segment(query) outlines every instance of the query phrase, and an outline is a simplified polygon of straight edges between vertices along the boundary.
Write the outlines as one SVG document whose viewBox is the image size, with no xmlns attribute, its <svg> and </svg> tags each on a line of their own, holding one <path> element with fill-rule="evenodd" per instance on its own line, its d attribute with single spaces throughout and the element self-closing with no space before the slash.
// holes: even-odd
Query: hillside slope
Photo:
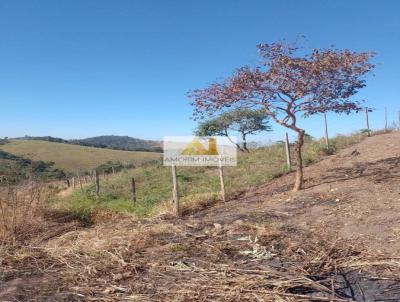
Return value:
<svg viewBox="0 0 400 302">
<path fill-rule="evenodd" d="M 76 144 L 86 146 L 91 146 L 96 147 L 107 148 L 119 150 L 134 151 L 145 151 L 162 152 L 162 143 L 159 141 L 146 140 L 134 138 L 127 136 L 106 135 L 108 136 L 100 136 L 82 139 L 76 140 L 70 140 L 69 143 Z"/>
<path fill-rule="evenodd" d="M 296 193 L 289 191 L 293 183 L 293 174 L 289 174 L 274 180 L 249 192 L 244 197 L 202 212 L 198 215 L 217 222 L 232 221 L 246 214 L 261 211 L 281 212 L 290 217 L 290 221 L 309 229 L 320 230 L 328 230 L 343 238 L 354 239 L 365 239 L 365 243 L 369 248 L 391 253 L 400 251 L 400 224 L 400 132 L 393 133 L 380 135 L 369 138 L 354 146 L 345 149 L 315 164 L 305 168 L 305 189 Z"/>
<path fill-rule="evenodd" d="M 292 193 L 292 174 L 277 178 L 249 192 L 237 199 L 222 203 L 177 220 L 168 215 L 146 220 L 137 220 L 129 217 L 89 228 L 79 228 L 58 236 L 50 232 L 41 236 L 42 240 L 36 241 L 36 248 L 24 252 L 29 255 L 25 263 L 32 263 L 32 257 L 40 257 L 40 271 L 33 264 L 23 269 L 34 276 L 9 280 L 0 286 L 0 299 L 34 297 L 41 301 L 51 296 L 54 300 L 85 301 L 101 300 L 114 301 L 371 301 L 400 301 L 400 264 L 398 256 L 400 249 L 400 132 L 372 137 L 306 168 L 306 189 L 300 192 Z"/>
<path fill-rule="evenodd" d="M 162 143 L 159 141 L 139 139 L 127 136 L 107 135 L 103 135 L 105 136 L 100 136 L 81 139 L 69 139 L 69 140 L 61 138 L 49 136 L 27 136 L 18 138 L 14 138 L 14 140 L 34 140 L 78 145 L 85 146 L 100 148 L 106 148 L 118 150 L 131 151 L 143 151 L 158 152 L 162 152 Z"/>
<path fill-rule="evenodd" d="M 145 162 L 161 158 L 160 153 L 133 151 L 123 151 L 73 145 L 68 144 L 35 140 L 16 140 L 4 145 L 0 145 L 0 149 L 13 154 L 34 160 L 39 160 L 48 162 L 50 161 L 54 162 L 56 167 L 68 172 L 75 172 L 79 170 L 83 171 L 90 170 L 108 161 L 119 161 L 127 163 L 139 164 Z"/>
</svg>

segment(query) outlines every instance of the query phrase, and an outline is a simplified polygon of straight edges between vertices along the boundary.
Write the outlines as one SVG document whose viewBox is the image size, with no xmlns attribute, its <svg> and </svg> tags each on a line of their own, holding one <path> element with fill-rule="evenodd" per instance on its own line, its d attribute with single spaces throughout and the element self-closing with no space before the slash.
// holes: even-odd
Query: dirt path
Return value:
<svg viewBox="0 0 400 302">
<path fill-rule="evenodd" d="M 293 175 L 286 175 L 249 192 L 240 198 L 219 204 L 177 221 L 168 215 L 148 220 L 124 219 L 86 229 L 79 229 L 51 239 L 24 253 L 29 255 L 28 262 L 40 251 L 40 270 L 29 270 L 35 282 L 8 281 L 10 286 L 0 284 L 0 300 L 17 296 L 20 301 L 134 301 L 400 301 L 400 262 L 398 257 L 400 249 L 400 132 L 370 138 L 306 168 L 306 189 L 297 193 L 290 192 Z M 32 289 L 32 283 L 39 284 L 37 276 L 42 276 L 46 284 Z"/>
</svg>

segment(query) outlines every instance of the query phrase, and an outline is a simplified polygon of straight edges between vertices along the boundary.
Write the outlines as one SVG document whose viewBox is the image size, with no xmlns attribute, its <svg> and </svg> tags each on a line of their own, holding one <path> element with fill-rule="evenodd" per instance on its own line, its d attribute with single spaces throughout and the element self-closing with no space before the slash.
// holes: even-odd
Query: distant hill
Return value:
<svg viewBox="0 0 400 302">
<path fill-rule="evenodd" d="M 69 142 L 65 143 L 46 141 L 39 139 L 32 139 L 24 140 L 21 139 L 17 140 L 12 140 L 4 145 L 0 145 L 0 150 L 4 151 L 25 159 L 29 159 L 33 161 L 54 162 L 54 168 L 62 169 L 67 172 L 75 173 L 78 171 L 89 171 L 99 166 L 108 162 L 120 162 L 125 165 L 132 165 L 137 166 L 150 161 L 161 159 L 161 154 L 155 152 L 127 151 L 103 149 L 85 146 L 74 145 Z"/>
<path fill-rule="evenodd" d="M 121 136 L 109 135 L 107 136 L 99 136 L 90 138 L 75 140 L 70 140 L 69 143 L 85 146 L 89 146 L 103 148 L 107 148 L 119 150 L 132 151 L 141 151 L 162 152 L 161 142 L 157 141 L 139 139 L 126 136 Z"/>
<path fill-rule="evenodd" d="M 161 142 L 159 141 L 146 140 L 124 136 L 109 135 L 105 136 L 100 136 L 82 139 L 74 139 L 68 140 L 56 137 L 48 136 L 27 136 L 19 138 L 16 138 L 16 140 L 35 140 L 53 142 L 93 147 L 102 148 L 107 148 L 116 150 L 133 151 L 156 152 L 162 152 Z"/>
</svg>

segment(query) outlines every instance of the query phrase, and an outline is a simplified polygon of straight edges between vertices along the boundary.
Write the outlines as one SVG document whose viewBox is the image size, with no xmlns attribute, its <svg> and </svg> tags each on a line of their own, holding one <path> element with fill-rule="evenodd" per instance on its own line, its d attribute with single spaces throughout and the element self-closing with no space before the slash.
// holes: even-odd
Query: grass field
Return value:
<svg viewBox="0 0 400 302">
<path fill-rule="evenodd" d="M 171 171 L 169 167 L 164 167 L 160 162 L 133 169 L 124 171 L 101 182 L 100 198 L 96 198 L 94 185 L 88 186 L 82 192 L 79 188 L 70 196 L 57 203 L 82 218 L 87 219 L 98 210 L 112 211 L 133 213 L 139 216 L 148 216 L 164 211 L 171 198 Z M 225 167 L 225 184 L 228 197 L 232 197 L 251 188 L 259 185 L 287 172 L 283 143 L 275 143 L 273 145 L 255 150 L 250 153 L 239 153 L 237 167 Z M 177 174 L 179 189 L 183 211 L 190 212 L 219 199 L 219 178 L 218 169 L 214 167 L 177 167 Z M 361 141 L 365 136 L 361 134 L 355 134 L 350 136 L 339 136 L 331 140 L 332 149 L 327 150 L 323 142 L 307 139 L 304 149 L 303 158 L 306 165 L 318 160 L 322 156 Z M 137 192 L 137 201 L 134 206 L 130 200 L 130 187 L 131 177 L 135 177 Z"/>
<path fill-rule="evenodd" d="M 84 171 L 90 170 L 108 161 L 120 161 L 124 163 L 128 163 L 139 164 L 161 158 L 161 153 L 130 151 L 125 151 L 97 148 L 42 141 L 28 140 L 17 140 L 0 146 L 0 149 L 10 153 L 34 160 L 39 160 L 48 162 L 51 161 L 55 163 L 55 167 L 59 168 L 65 171 L 74 173 L 79 170 Z"/>
</svg>

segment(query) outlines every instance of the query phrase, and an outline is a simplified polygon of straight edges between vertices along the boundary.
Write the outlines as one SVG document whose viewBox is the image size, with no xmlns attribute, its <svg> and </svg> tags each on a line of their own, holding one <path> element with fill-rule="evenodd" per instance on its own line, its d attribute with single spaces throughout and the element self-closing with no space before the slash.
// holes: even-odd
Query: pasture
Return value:
<svg viewBox="0 0 400 302">
<path fill-rule="evenodd" d="M 119 161 L 123 163 L 130 164 L 139 165 L 143 163 L 160 159 L 162 154 L 153 152 L 129 151 L 124 151 L 98 148 L 43 141 L 29 140 L 16 140 L 0 146 L 0 150 L 3 150 L 7 152 L 37 161 L 54 162 L 55 167 L 74 174 L 78 171 L 89 171 L 108 161 Z"/>
</svg>

